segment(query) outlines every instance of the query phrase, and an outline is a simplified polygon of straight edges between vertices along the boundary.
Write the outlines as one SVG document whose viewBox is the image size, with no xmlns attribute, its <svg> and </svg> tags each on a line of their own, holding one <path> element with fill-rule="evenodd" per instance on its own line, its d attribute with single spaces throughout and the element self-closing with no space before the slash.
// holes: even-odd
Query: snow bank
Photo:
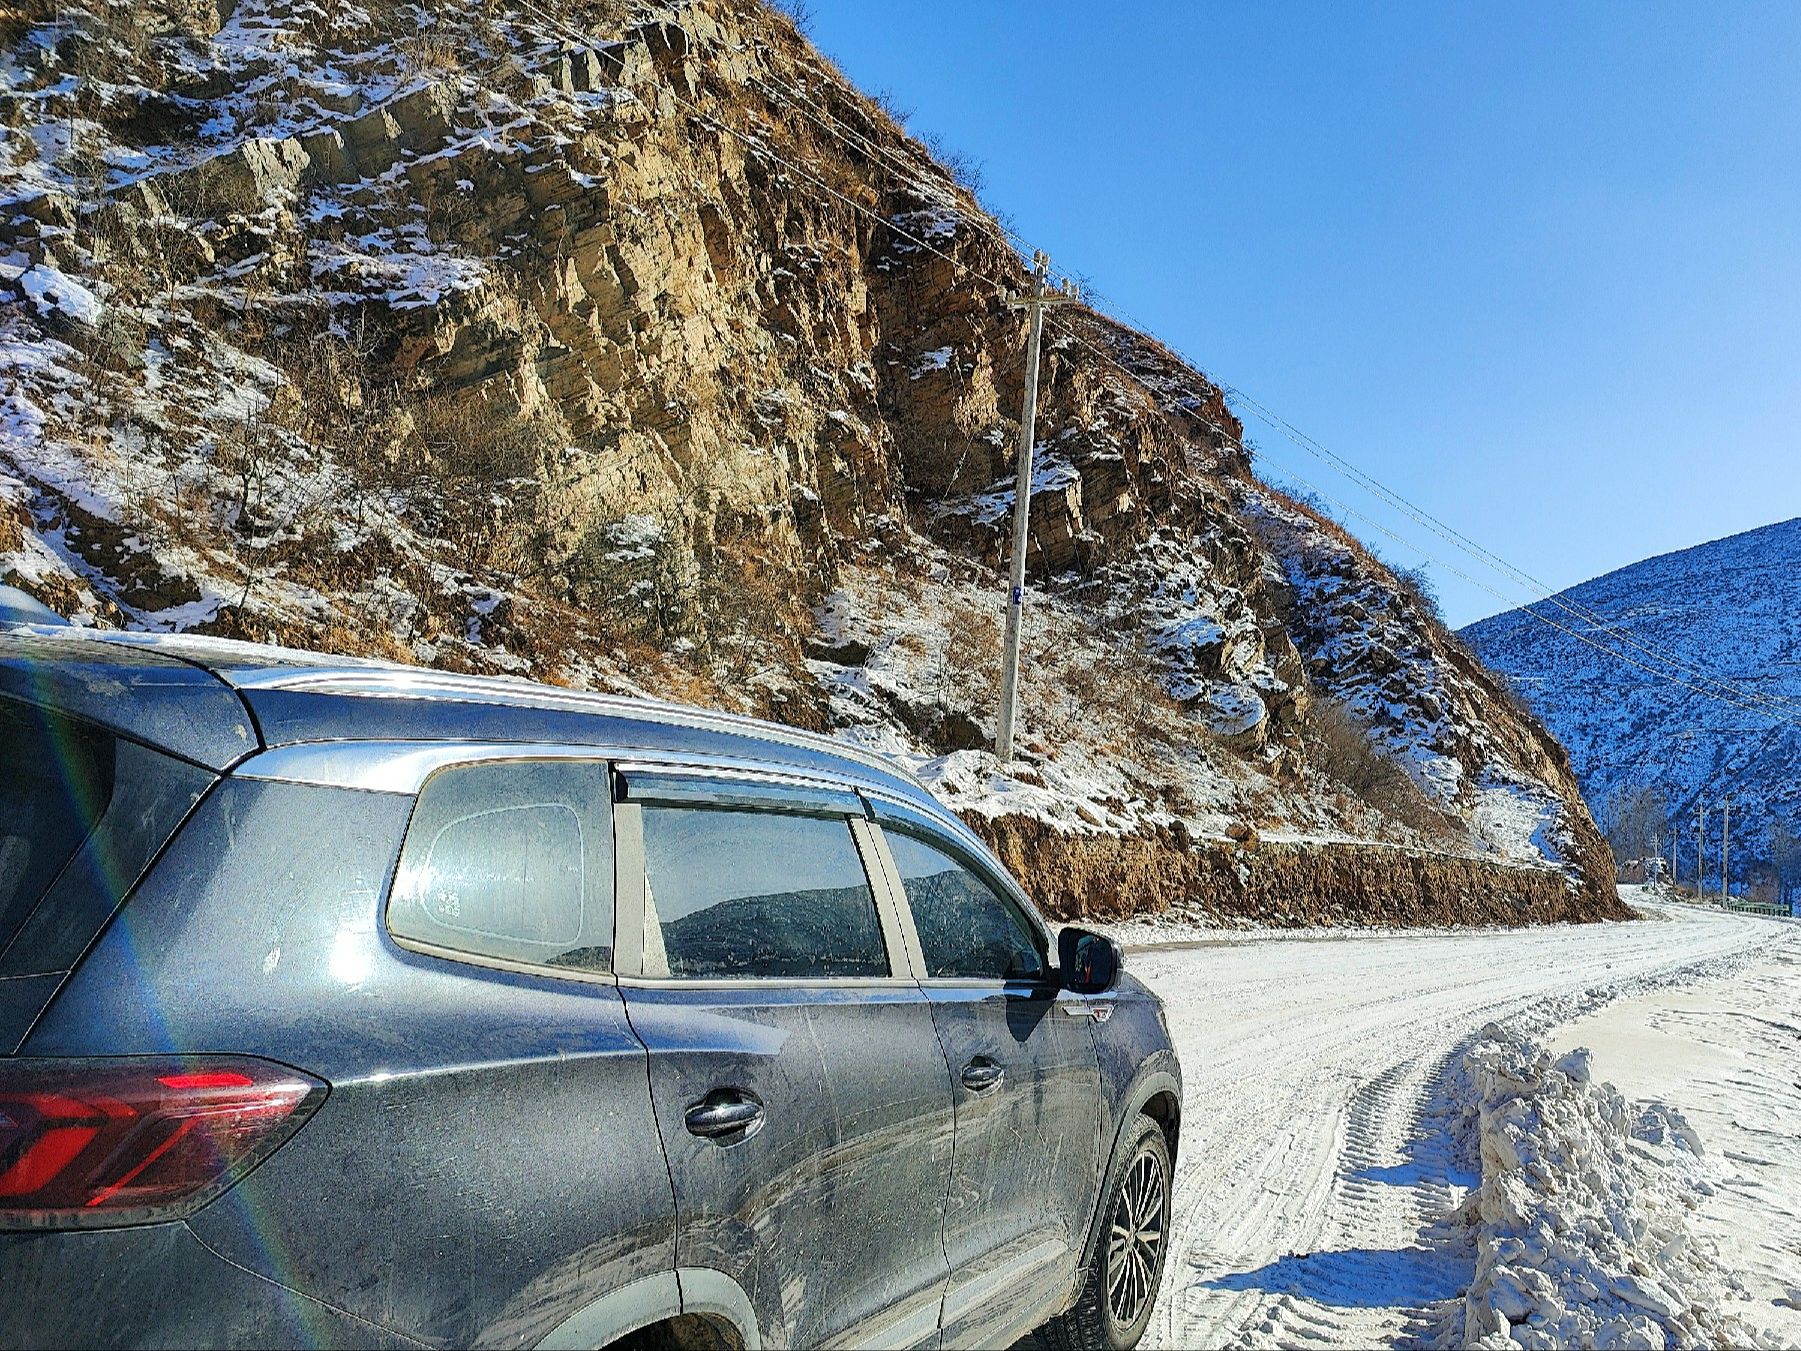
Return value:
<svg viewBox="0 0 1801 1351">
<path fill-rule="evenodd" d="M 1453 1069 L 1452 1090 L 1465 1102 L 1463 1123 L 1480 1155 L 1482 1182 L 1458 1212 L 1457 1223 L 1472 1234 L 1476 1251 L 1475 1277 L 1461 1302 L 1451 1307 L 1430 1344 L 1439 1347 L 1596 1348 L 1769 1345 L 1767 1338 L 1728 1307 L 1749 1297 L 1709 1244 L 1691 1234 L 1690 1213 L 1713 1190 L 1700 1139 L 1676 1110 L 1654 1101 L 1634 1111 L 1612 1086 L 1591 1081 L 1587 1051 L 1577 1049 L 1560 1058 L 1492 1023 Z"/>
</svg>

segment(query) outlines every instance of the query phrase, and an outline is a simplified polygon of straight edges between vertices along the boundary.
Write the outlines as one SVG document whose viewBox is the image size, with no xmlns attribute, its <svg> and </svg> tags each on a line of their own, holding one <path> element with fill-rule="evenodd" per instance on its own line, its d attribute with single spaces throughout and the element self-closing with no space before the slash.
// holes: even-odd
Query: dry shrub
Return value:
<svg viewBox="0 0 1801 1351">
<path fill-rule="evenodd" d="M 1358 555 L 1366 554 L 1365 546 L 1343 525 L 1327 513 L 1323 503 L 1307 496 L 1293 494 L 1264 483 L 1263 491 L 1286 507 L 1306 517 L 1329 539 Z"/>
<path fill-rule="evenodd" d="M 370 495 L 401 489 L 434 514 L 430 526 L 469 566 L 518 574 L 541 571 L 547 536 L 545 478 L 548 454 L 557 442 L 549 426 L 469 390 L 409 390 L 380 374 L 376 340 L 360 330 L 327 334 L 293 334 L 265 343 L 262 352 L 289 377 L 265 414 L 269 421 L 309 445 L 327 451 L 345 472 L 350 507 L 359 523 Z"/>
<path fill-rule="evenodd" d="M 998 705 L 1003 647 L 1003 633 L 1000 617 L 981 606 L 949 600 L 944 615 L 945 640 L 938 650 L 933 665 L 934 697 L 939 708 L 946 712 L 965 711 L 972 707 L 992 709 Z"/>
<path fill-rule="evenodd" d="M 766 0 L 768 9 L 787 18 L 797 33 L 803 36 L 810 34 L 814 19 L 814 7 L 808 0 Z"/>
<path fill-rule="evenodd" d="M 464 68 L 463 40 L 460 34 L 452 30 L 445 19 L 439 18 L 429 27 L 416 29 L 401 36 L 396 43 L 403 75 L 407 80 L 442 79 L 458 76 Z"/>
<path fill-rule="evenodd" d="M 1456 833 L 1456 823 L 1440 810 L 1402 767 L 1337 700 L 1319 699 L 1310 705 L 1303 727 L 1303 744 L 1309 764 L 1323 776 L 1342 787 L 1364 805 L 1401 824 L 1429 836 L 1442 837 Z"/>
<path fill-rule="evenodd" d="M 421 467 L 417 455 L 407 456 L 408 444 L 402 432 L 404 400 L 394 380 L 377 377 L 376 339 L 361 328 L 348 332 L 311 332 L 298 329 L 260 344 L 260 354 L 281 370 L 286 379 L 266 410 L 267 419 L 334 457 L 358 482 L 381 487 L 399 486 L 414 477 Z"/>
<path fill-rule="evenodd" d="M 698 603 L 701 618 L 702 650 L 722 667 L 727 678 L 738 685 L 758 670 L 798 655 L 798 634 L 809 624 L 805 580 L 792 571 L 761 557 L 715 548 L 700 573 Z"/>
<path fill-rule="evenodd" d="M 698 626 L 699 573 L 687 540 L 687 522 L 678 504 L 668 503 L 655 510 L 592 523 L 583 528 L 559 564 L 571 602 L 603 613 L 623 636 L 660 647 L 676 639 L 693 636 Z"/>
<path fill-rule="evenodd" d="M 1159 680 L 1160 662 L 1135 625 L 1098 626 L 1088 621 L 1080 611 L 1061 611 L 1060 622 L 1028 642 L 1022 668 L 1022 716 L 1029 709 L 1034 727 L 1059 740 L 1072 741 L 1109 753 L 1168 744 L 1183 721 L 1180 708 Z"/>
</svg>

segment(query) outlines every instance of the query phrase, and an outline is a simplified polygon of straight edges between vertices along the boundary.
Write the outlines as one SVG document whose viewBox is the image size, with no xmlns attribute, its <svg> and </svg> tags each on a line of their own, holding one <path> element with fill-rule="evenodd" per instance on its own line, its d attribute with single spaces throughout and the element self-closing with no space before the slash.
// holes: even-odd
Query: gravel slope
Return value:
<svg viewBox="0 0 1801 1351">
<path fill-rule="evenodd" d="M 1452 1052 L 1493 1019 L 1536 1034 L 1614 999 L 1726 969 L 1797 940 L 1792 925 L 1671 906 L 1640 923 L 1447 933 L 1260 936 L 1134 953 L 1131 968 L 1163 995 L 1185 1072 L 1184 1127 L 1169 1264 L 1146 1346 L 1369 1346 L 1426 1337 L 1433 1304 L 1457 1296 L 1470 1280 L 1472 1253 L 1442 1226 L 1447 1213 L 1477 1181 L 1451 1140 L 1442 1088 Z"/>
</svg>

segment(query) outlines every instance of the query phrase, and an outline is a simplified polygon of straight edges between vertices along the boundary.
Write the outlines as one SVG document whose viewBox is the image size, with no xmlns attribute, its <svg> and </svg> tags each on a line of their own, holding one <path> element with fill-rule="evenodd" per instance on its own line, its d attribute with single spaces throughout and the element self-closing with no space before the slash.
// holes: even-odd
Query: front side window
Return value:
<svg viewBox="0 0 1801 1351">
<path fill-rule="evenodd" d="M 645 969 L 647 975 L 693 978 L 775 978 L 824 979 L 887 976 L 890 972 L 874 895 L 846 818 L 698 807 L 646 805 L 642 812 L 645 862 Z"/>
<path fill-rule="evenodd" d="M 590 973 L 611 971 L 613 931 L 611 800 L 606 765 L 593 761 L 505 761 L 449 768 L 433 776 L 422 789 L 405 841 L 388 914 L 389 930 L 397 937 L 476 956 Z"/>
<path fill-rule="evenodd" d="M 928 976 L 937 978 L 1036 979 L 1045 976 L 1047 965 L 1034 928 L 1016 904 L 951 855 L 921 839 L 892 828 L 885 832 L 917 929 Z"/>
</svg>

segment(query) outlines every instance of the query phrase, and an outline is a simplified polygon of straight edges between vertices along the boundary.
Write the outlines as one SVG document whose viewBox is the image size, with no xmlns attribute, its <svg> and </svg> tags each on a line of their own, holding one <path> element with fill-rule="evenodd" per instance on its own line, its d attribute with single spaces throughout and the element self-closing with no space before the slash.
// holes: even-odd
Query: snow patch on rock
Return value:
<svg viewBox="0 0 1801 1351">
<path fill-rule="evenodd" d="M 31 301 L 40 315 L 59 313 L 70 319 L 91 326 L 99 320 L 103 307 L 102 302 L 92 289 L 63 272 L 50 262 L 43 260 L 20 273 L 17 284 L 24 296 Z"/>
</svg>

